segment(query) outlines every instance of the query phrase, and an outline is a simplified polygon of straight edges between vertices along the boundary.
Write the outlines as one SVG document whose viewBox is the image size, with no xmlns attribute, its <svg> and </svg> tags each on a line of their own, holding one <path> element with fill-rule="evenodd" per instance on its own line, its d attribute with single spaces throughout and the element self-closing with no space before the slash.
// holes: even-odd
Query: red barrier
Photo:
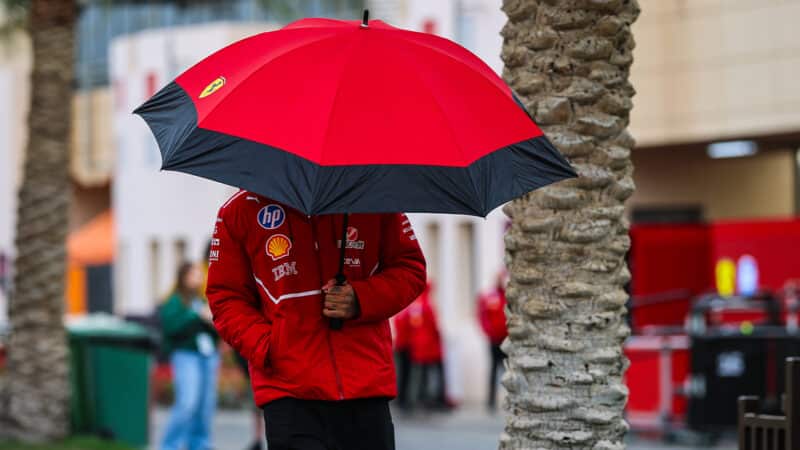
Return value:
<svg viewBox="0 0 800 450">
<path fill-rule="evenodd" d="M 686 398 L 683 391 L 689 372 L 689 339 L 685 336 L 631 336 L 625 343 L 625 354 L 631 362 L 625 376 L 630 395 L 626 408 L 626 417 L 632 428 L 639 430 L 656 430 L 664 432 L 684 426 L 687 408 Z"/>
<path fill-rule="evenodd" d="M 671 225 L 636 225 L 631 228 L 632 245 L 629 260 L 632 275 L 631 292 L 633 301 L 632 316 L 634 332 L 639 332 L 641 328 L 650 325 L 682 325 L 689 309 L 691 299 L 709 290 L 713 285 L 708 226 L 699 224 Z"/>
</svg>

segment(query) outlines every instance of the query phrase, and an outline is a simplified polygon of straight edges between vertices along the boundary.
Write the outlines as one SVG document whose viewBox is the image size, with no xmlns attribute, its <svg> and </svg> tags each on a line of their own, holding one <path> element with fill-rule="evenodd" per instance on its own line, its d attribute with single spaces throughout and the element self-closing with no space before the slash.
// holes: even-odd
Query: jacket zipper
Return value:
<svg viewBox="0 0 800 450">
<path fill-rule="evenodd" d="M 334 372 L 337 385 L 338 392 L 340 400 L 344 400 L 344 393 L 340 375 L 336 361 L 332 342 L 331 337 L 331 331 L 329 328 L 327 331 L 327 341 Z"/>
<path fill-rule="evenodd" d="M 326 328 L 326 338 L 330 357 L 336 381 L 339 400 L 344 400 L 344 392 L 341 378 L 334 352 L 332 341 L 331 330 Z M 321 284 L 323 283 L 322 276 L 322 266 L 320 258 L 316 225 L 310 216 L 307 217 L 311 225 L 318 271 L 318 276 Z"/>
</svg>

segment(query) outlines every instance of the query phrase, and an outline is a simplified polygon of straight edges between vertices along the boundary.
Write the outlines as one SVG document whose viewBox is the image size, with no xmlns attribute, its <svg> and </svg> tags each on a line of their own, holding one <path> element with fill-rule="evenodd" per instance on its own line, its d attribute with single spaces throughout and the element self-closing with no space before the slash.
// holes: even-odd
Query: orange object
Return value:
<svg viewBox="0 0 800 450">
<path fill-rule="evenodd" d="M 87 291 L 86 280 L 86 271 L 84 266 L 72 263 L 68 265 L 66 280 L 66 312 L 71 315 L 76 314 L 82 314 L 86 312 Z"/>
<path fill-rule="evenodd" d="M 115 238 L 113 216 L 109 209 L 95 217 L 79 229 L 69 234 L 67 241 L 68 266 L 66 276 L 65 310 L 69 314 L 86 314 L 88 297 L 86 271 L 87 266 L 111 264 L 114 258 Z"/>
<path fill-rule="evenodd" d="M 83 226 L 69 235 L 67 243 L 68 260 L 72 263 L 87 265 L 101 265 L 110 264 L 114 259 L 115 239 L 113 216 L 110 209 L 95 217 Z"/>
</svg>

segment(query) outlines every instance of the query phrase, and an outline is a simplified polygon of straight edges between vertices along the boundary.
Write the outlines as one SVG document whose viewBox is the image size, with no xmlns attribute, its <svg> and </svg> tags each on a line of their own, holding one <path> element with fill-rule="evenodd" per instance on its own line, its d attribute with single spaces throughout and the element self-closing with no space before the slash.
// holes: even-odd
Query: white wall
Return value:
<svg viewBox="0 0 800 450">
<path fill-rule="evenodd" d="M 174 272 L 180 258 L 175 251 L 176 244 L 180 239 L 187 243 L 186 257 L 192 260 L 199 260 L 210 237 L 218 208 L 236 189 L 221 184 L 180 173 L 159 172 L 161 159 L 155 140 L 142 119 L 130 113 L 149 97 L 148 85 L 154 76 L 157 89 L 167 84 L 182 71 L 212 52 L 247 35 L 268 29 L 266 25 L 217 23 L 207 25 L 148 31 L 123 37 L 113 42 L 110 51 L 111 79 L 114 85 L 113 111 L 114 119 L 114 137 L 117 153 L 112 198 L 114 205 L 119 257 L 115 268 L 115 311 L 124 314 L 144 314 L 150 312 L 158 299 L 168 293 L 174 282 Z"/>
<path fill-rule="evenodd" d="M 637 91 L 631 116 L 631 132 L 641 146 L 657 145 L 797 131 L 800 120 L 800 84 L 796 81 L 800 65 L 800 41 L 797 37 L 797 21 L 800 16 L 800 0 L 772 1 L 755 0 L 713 1 L 640 0 L 641 15 L 632 27 L 636 43 L 630 79 Z"/>
<path fill-rule="evenodd" d="M 13 228 L 13 214 L 7 214 L 15 209 L 15 197 L 14 193 L 17 177 L 16 168 L 17 152 L 12 147 L 11 132 L 12 112 L 13 106 L 10 94 L 12 86 L 12 78 L 9 70 L 0 68 L 0 161 L 3 161 L 0 165 L 0 209 L 3 213 L 0 217 L 0 252 L 9 250 L 13 242 L 12 234 Z"/>
<path fill-rule="evenodd" d="M 12 258 L 15 254 L 14 241 L 16 222 L 17 193 L 21 177 L 24 150 L 27 142 L 27 129 L 26 124 L 30 94 L 29 73 L 31 64 L 30 43 L 26 35 L 20 32 L 6 36 L 0 44 L 0 252 Z M 0 292 L 0 326 L 7 320 L 7 300 L 4 293 Z"/>
<path fill-rule="evenodd" d="M 17 152 L 12 146 L 11 134 L 12 114 L 13 107 L 11 94 L 12 82 L 11 72 L 6 69 L 0 68 L 0 162 L 0 211 L 0 255 L 10 256 L 13 246 L 13 242 L 16 202 Z M 7 322 L 7 299 L 5 293 L 0 285 L 0 326 Z"/>
</svg>

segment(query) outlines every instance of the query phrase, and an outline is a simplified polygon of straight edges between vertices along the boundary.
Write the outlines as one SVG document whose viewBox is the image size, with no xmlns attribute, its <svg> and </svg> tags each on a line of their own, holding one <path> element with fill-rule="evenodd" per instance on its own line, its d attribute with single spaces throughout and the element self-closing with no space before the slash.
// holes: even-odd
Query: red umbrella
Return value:
<svg viewBox="0 0 800 450">
<path fill-rule="evenodd" d="M 485 63 L 461 46 L 438 36 L 399 29 L 378 20 L 360 22 L 305 18 L 280 30 L 258 34 L 224 48 L 193 66 L 135 111 L 147 121 L 158 141 L 163 156 L 163 169 L 190 173 L 263 194 L 309 214 L 353 212 L 428 212 L 459 213 L 483 216 L 502 203 L 537 188 L 575 175 L 569 164 L 549 142 L 506 85 Z"/>
<path fill-rule="evenodd" d="M 262 194 L 309 214 L 365 212 L 416 212 L 457 213 L 484 216 L 498 205 L 542 186 L 576 175 L 568 163 L 546 138 L 507 85 L 480 59 L 456 43 L 433 35 L 398 29 L 378 20 L 368 21 L 366 11 L 363 22 L 322 19 L 302 19 L 277 31 L 261 33 L 223 48 L 190 68 L 135 111 L 145 119 L 157 139 L 162 155 L 162 168 L 194 174 Z M 347 217 L 345 213 L 342 242 L 346 242 Z M 339 268 L 344 262 L 344 244 Z"/>
</svg>

